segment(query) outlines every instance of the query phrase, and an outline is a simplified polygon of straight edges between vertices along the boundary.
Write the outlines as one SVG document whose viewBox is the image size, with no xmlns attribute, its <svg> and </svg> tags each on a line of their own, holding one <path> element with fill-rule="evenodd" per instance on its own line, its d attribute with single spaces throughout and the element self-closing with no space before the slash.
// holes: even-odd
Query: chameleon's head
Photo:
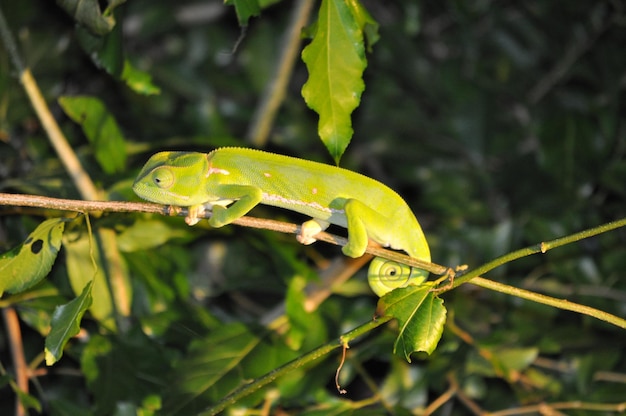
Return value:
<svg viewBox="0 0 626 416">
<path fill-rule="evenodd" d="M 412 267 L 390 260 L 378 257 L 375 257 L 371 262 L 368 273 L 368 279 L 370 287 L 380 298 L 394 289 L 411 285 L 419 285 L 425 281 L 428 275 L 427 271 Z"/>
<path fill-rule="evenodd" d="M 191 206 L 207 202 L 207 198 L 199 192 L 203 187 L 204 174 L 207 170 L 208 163 L 205 154 L 192 152 L 160 152 L 150 158 L 139 173 L 133 185 L 134 192 L 140 197 L 151 202 L 179 206 Z"/>
</svg>

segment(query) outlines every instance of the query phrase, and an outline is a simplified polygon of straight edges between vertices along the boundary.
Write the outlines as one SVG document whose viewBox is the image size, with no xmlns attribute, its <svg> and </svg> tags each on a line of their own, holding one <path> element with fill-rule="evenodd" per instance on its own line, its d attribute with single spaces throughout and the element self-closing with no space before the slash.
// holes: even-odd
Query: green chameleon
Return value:
<svg viewBox="0 0 626 416">
<path fill-rule="evenodd" d="M 245 215 L 258 204 L 276 206 L 307 215 L 313 218 L 303 223 L 297 239 L 301 244 L 310 244 L 317 240 L 313 237 L 332 223 L 348 229 L 348 243 L 342 249 L 344 254 L 351 257 L 363 256 L 370 238 L 383 246 L 406 251 L 410 256 L 430 263 L 430 251 L 421 227 L 405 201 L 395 192 L 381 183 L 363 175 L 334 166 L 256 150 L 241 148 L 219 148 L 207 154 L 192 152 L 161 152 L 152 156 L 145 165 L 134 182 L 133 189 L 138 196 L 152 202 L 188 208 L 187 224 L 195 225 L 206 209 L 211 209 L 213 213 L 208 223 L 213 227 L 221 227 Z M 370 287 L 379 297 L 396 288 L 421 284 L 426 278 L 429 272 L 377 257 L 371 263 L 368 274 Z"/>
</svg>

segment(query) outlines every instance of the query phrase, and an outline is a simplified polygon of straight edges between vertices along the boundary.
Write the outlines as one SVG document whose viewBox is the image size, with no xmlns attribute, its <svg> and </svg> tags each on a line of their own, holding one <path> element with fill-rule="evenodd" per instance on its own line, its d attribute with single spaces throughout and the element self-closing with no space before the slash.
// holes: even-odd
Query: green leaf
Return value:
<svg viewBox="0 0 626 416">
<path fill-rule="evenodd" d="M 164 396 L 163 415 L 198 414 L 209 406 L 217 403 L 243 383 L 265 374 L 295 357 L 296 353 L 288 349 L 282 343 L 270 343 L 263 334 L 264 330 L 259 334 L 240 323 L 225 324 L 211 332 L 206 338 L 194 340 L 186 354 L 175 366 L 174 373 L 167 379 L 172 381 Z M 261 398 L 253 395 L 245 399 L 245 403 L 256 403 Z"/>
<path fill-rule="evenodd" d="M 164 377 L 171 371 L 170 359 L 161 342 L 149 338 L 142 332 L 140 327 L 132 327 L 121 336 L 93 334 L 85 345 L 80 358 L 81 368 L 83 372 L 93 400 L 93 406 L 90 414 L 99 415 L 120 415 L 114 411 L 122 403 L 127 403 L 133 407 L 145 405 L 160 407 L 160 391 L 172 388 L 170 381 Z M 142 415 L 139 411 L 123 414 Z"/>
<path fill-rule="evenodd" d="M 246 27 L 250 18 L 254 16 L 258 16 L 260 13 L 260 6 L 258 0 L 226 0 L 223 4 L 234 6 L 237 15 L 238 21 L 240 26 Z"/>
<path fill-rule="evenodd" d="M 194 342 L 185 357 L 175 365 L 175 372 L 172 378 L 174 382 L 164 398 L 164 407 L 163 414 L 167 415 L 182 414 L 196 414 L 207 406 L 218 401 L 241 382 L 243 376 L 230 373 L 233 369 L 238 367 L 245 356 L 258 345 L 260 339 L 249 331 L 243 324 L 231 324 L 219 328 L 219 333 L 214 333 L 208 338 Z"/>
<path fill-rule="evenodd" d="M 81 125 L 83 131 L 86 136 L 94 147 L 95 157 L 105 172 L 109 174 L 125 170 L 126 154 L 125 141 L 116 121 L 100 100 L 94 97 L 82 96 L 71 97 L 65 96 L 58 99 L 59 103 L 65 112 L 72 120 Z"/>
<path fill-rule="evenodd" d="M 359 27 L 363 29 L 367 43 L 367 51 L 372 52 L 372 47 L 380 38 L 378 31 L 379 25 L 362 5 L 358 0 L 348 0 L 347 4 L 356 20 Z"/>
<path fill-rule="evenodd" d="M 351 113 L 359 105 L 361 95 L 365 87 L 362 75 L 366 65 L 362 26 L 363 22 L 361 14 L 354 15 L 360 8 L 351 7 L 343 0 L 323 0 L 320 8 L 318 20 L 315 26 L 313 41 L 302 51 L 302 59 L 306 64 L 309 74 L 309 78 L 303 87 L 302 94 L 308 106 L 319 114 L 318 134 L 337 163 L 349 143 L 353 134 Z"/>
<path fill-rule="evenodd" d="M 109 6 L 104 13 L 101 11 L 98 0 L 57 0 L 57 4 L 69 14 L 79 23 L 86 27 L 95 34 L 100 35 L 104 35 L 110 32 L 115 25 L 115 20 L 111 9 L 125 1 L 109 1 Z"/>
<path fill-rule="evenodd" d="M 121 26 L 117 25 L 109 32 L 105 34 L 95 34 L 86 27 L 80 26 L 76 27 L 76 36 L 79 43 L 82 48 L 96 66 L 103 69 L 118 79 L 122 73 L 124 65 L 123 35 Z"/>
<path fill-rule="evenodd" d="M 17 395 L 18 399 L 25 409 L 33 409 L 41 414 L 42 410 L 41 404 L 38 399 L 24 391 L 18 388 L 16 383 L 12 381 L 10 384 L 13 390 Z"/>
<path fill-rule="evenodd" d="M 423 351 L 431 355 L 442 335 L 446 317 L 446 310 L 443 304 L 443 300 L 437 297 L 430 290 L 433 284 L 424 284 L 422 285 L 396 289 L 383 296 L 378 302 L 378 313 L 387 316 L 391 316 L 398 320 L 399 328 L 399 335 L 394 345 L 394 352 L 411 363 L 410 356 L 413 352 Z"/>
<path fill-rule="evenodd" d="M 188 230 L 183 228 L 171 226 L 164 221 L 158 220 L 148 220 L 138 219 L 134 224 L 125 229 L 122 233 L 118 235 L 117 242 L 120 251 L 125 252 L 131 252 L 139 250 L 145 250 L 159 246 L 174 238 L 178 238 L 183 239 L 188 238 L 193 234 Z"/>
<path fill-rule="evenodd" d="M 126 57 L 124 52 L 122 28 L 118 25 L 109 33 L 104 36 L 95 35 L 90 31 L 82 27 L 78 27 L 76 31 L 76 35 L 80 45 L 98 68 L 102 68 L 109 74 L 116 78 L 125 82 L 127 86 L 137 93 L 144 95 L 152 95 L 160 93 L 160 88 L 153 84 L 151 75 L 134 67 Z"/>
<path fill-rule="evenodd" d="M 285 302 L 285 311 L 290 323 L 288 332 L 284 339 L 288 346 L 294 350 L 302 350 L 304 345 L 306 349 L 313 348 L 327 340 L 327 334 L 326 327 L 318 311 L 307 311 L 305 307 L 307 299 L 305 289 L 308 281 L 301 275 L 296 275 L 290 280 Z"/>
<path fill-rule="evenodd" d="M 160 88 L 152 83 L 152 78 L 150 74 L 135 68 L 128 60 L 124 60 L 124 68 L 121 77 L 132 90 L 143 95 L 154 95 L 160 93 Z"/>
<path fill-rule="evenodd" d="M 93 282 L 90 281 L 84 288 L 81 295 L 64 305 L 60 305 L 56 307 L 51 320 L 51 330 L 45 341 L 45 359 L 47 365 L 52 365 L 62 357 L 63 350 L 68 340 L 79 333 L 81 320 L 84 314 L 91 305 L 92 301 L 91 291 Z"/>
<path fill-rule="evenodd" d="M 71 236 L 66 235 L 64 239 L 68 276 L 74 293 L 78 295 L 89 282 L 93 280 L 93 287 L 92 292 L 93 300 L 89 309 L 93 317 L 99 321 L 105 327 L 110 330 L 115 330 L 116 326 L 114 317 L 115 311 L 112 295 L 104 272 L 104 268 L 100 255 L 99 243 L 97 239 L 90 240 L 87 235 Z"/>
<path fill-rule="evenodd" d="M 5 291 L 15 293 L 23 291 L 33 286 L 43 279 L 50 271 L 60 249 L 65 220 L 59 218 L 46 220 L 37 227 L 21 245 L 4 254 L 0 255 L 0 295 Z"/>
</svg>

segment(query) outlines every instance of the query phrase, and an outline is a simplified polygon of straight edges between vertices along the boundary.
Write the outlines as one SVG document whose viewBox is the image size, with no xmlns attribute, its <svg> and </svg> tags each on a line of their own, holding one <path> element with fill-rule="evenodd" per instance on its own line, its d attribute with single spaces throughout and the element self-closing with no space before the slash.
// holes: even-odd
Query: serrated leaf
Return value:
<svg viewBox="0 0 626 416">
<path fill-rule="evenodd" d="M 260 6 L 258 0 L 226 0 L 224 3 L 227 5 L 231 5 L 235 7 L 236 12 L 238 20 L 240 26 L 244 27 L 248 25 L 248 22 L 251 17 L 258 16 L 260 13 Z"/>
<path fill-rule="evenodd" d="M 337 163 L 349 143 L 353 133 L 351 118 L 352 111 L 359 105 L 361 95 L 365 87 L 362 75 L 366 66 L 363 32 L 354 14 L 354 10 L 343 0 L 322 0 L 312 42 L 302 51 L 302 59 L 306 64 L 309 74 L 309 78 L 303 87 L 302 94 L 308 106 L 319 114 L 318 134 Z"/>
<path fill-rule="evenodd" d="M 92 301 L 91 291 L 93 282 L 89 282 L 84 288 L 81 295 L 64 305 L 60 305 L 55 308 L 51 321 L 51 330 L 45 341 L 45 359 L 47 365 L 52 365 L 62 357 L 63 350 L 68 340 L 79 333 L 81 320 L 84 314 L 91 305 Z"/>
<path fill-rule="evenodd" d="M 126 152 L 125 141 L 116 121 L 113 116 L 109 113 L 103 103 L 95 97 L 79 96 L 73 97 L 66 96 L 59 98 L 59 103 L 65 112 L 70 118 L 81 126 L 85 135 L 93 145 L 96 159 L 105 172 L 109 174 L 124 171 L 126 160 Z"/>
<path fill-rule="evenodd" d="M 367 51 L 372 52 L 372 47 L 380 38 L 378 31 L 379 25 L 358 0 L 350 0 L 346 2 L 356 20 L 359 27 L 362 28 L 364 34 L 367 41 Z"/>
<path fill-rule="evenodd" d="M 446 317 L 446 310 L 443 304 L 443 300 L 437 297 L 429 290 L 433 287 L 430 283 L 422 285 L 396 289 L 383 296 L 378 302 L 378 313 L 385 316 L 391 316 L 398 320 L 399 334 L 394 345 L 394 353 L 411 362 L 410 355 L 414 352 L 423 351 L 431 355 L 442 335 Z"/>
<path fill-rule="evenodd" d="M 50 271 L 60 249 L 65 224 L 64 219 L 48 219 L 37 227 L 21 245 L 0 256 L 0 296 L 4 291 L 15 293 L 23 291 L 33 286 L 43 279 Z"/>
</svg>

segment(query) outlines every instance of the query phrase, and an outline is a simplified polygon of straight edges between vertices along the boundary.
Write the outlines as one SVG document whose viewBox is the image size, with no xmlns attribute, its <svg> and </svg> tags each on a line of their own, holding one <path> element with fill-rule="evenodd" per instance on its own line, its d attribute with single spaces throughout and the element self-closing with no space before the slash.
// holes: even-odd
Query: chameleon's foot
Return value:
<svg viewBox="0 0 626 416">
<path fill-rule="evenodd" d="M 205 206 L 203 205 L 196 205 L 188 208 L 188 214 L 185 218 L 185 222 L 190 226 L 197 224 L 204 215 L 205 211 Z"/>
<path fill-rule="evenodd" d="M 342 251 L 345 255 L 349 257 L 356 258 L 360 257 L 364 254 L 367 247 L 367 245 L 363 246 L 362 244 L 353 244 L 355 243 L 349 241 L 346 245 L 342 247 Z"/>
<path fill-rule="evenodd" d="M 331 224 L 322 220 L 312 219 L 305 222 L 301 225 L 300 233 L 296 237 L 297 241 L 305 245 L 309 245 L 317 241 L 314 237 L 316 235 L 320 232 L 325 230 Z"/>
</svg>

